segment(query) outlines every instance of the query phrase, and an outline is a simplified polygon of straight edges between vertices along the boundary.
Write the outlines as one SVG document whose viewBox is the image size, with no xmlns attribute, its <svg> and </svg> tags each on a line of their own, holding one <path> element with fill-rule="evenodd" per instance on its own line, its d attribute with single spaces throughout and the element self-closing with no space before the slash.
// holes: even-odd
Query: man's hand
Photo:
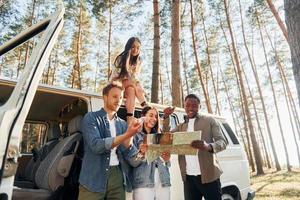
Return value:
<svg viewBox="0 0 300 200">
<path fill-rule="evenodd" d="M 165 108 L 163 112 L 164 112 L 164 116 L 162 117 L 167 118 L 174 112 L 175 108 L 176 107 L 168 107 L 166 108 Z"/>
<path fill-rule="evenodd" d="M 125 134 L 127 135 L 125 136 L 131 137 L 135 135 L 137 133 L 138 133 L 141 127 L 141 124 L 138 120 L 134 119 L 133 119 L 131 123 L 130 123 L 128 128 Z"/>
<path fill-rule="evenodd" d="M 161 154 L 161 158 L 165 161 L 163 162 L 168 162 L 170 159 L 170 152 L 164 152 Z"/>
<path fill-rule="evenodd" d="M 213 150 L 210 144 L 207 143 L 203 140 L 194 140 L 193 142 L 192 140 L 191 146 L 196 149 L 202 150 L 203 151 L 212 152 Z"/>
</svg>

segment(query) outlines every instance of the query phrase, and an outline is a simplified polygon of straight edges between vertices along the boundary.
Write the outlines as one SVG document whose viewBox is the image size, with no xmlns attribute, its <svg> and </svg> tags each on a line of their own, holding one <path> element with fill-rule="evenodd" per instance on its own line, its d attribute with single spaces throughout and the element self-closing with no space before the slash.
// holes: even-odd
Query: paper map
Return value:
<svg viewBox="0 0 300 200">
<path fill-rule="evenodd" d="M 188 155 L 196 155 L 197 151 L 197 149 L 192 148 L 190 145 L 192 141 L 201 139 L 201 131 L 196 131 L 194 132 L 178 132 L 172 133 L 154 134 L 150 134 L 146 135 L 144 140 L 148 146 L 145 156 L 145 159 L 146 157 L 148 163 L 152 162 L 154 160 L 159 157 L 162 153 L 163 152 L 167 151 L 171 153 L 171 154 Z"/>
</svg>

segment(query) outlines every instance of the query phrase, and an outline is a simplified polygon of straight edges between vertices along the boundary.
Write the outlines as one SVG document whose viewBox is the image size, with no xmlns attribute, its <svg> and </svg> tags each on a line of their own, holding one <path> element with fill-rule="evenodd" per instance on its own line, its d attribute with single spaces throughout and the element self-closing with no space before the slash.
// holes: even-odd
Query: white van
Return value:
<svg viewBox="0 0 300 200">
<path fill-rule="evenodd" d="M 80 171 L 83 145 L 80 130 L 80 120 L 86 112 L 99 110 L 103 105 L 102 97 L 98 94 L 77 90 L 38 84 L 46 62 L 62 25 L 63 8 L 50 17 L 35 25 L 4 45 L 0 47 L 0 56 L 34 36 L 44 30 L 44 32 L 31 56 L 28 64 L 19 80 L 0 79 L 0 182 L 0 199 L 62 199 L 77 199 L 78 191 L 78 176 Z M 244 151 L 237 138 L 224 118 L 217 116 L 212 116 L 220 123 L 224 135 L 229 143 L 226 150 L 217 154 L 223 173 L 221 179 L 223 193 L 223 199 L 254 199 L 254 193 L 250 187 L 248 164 Z M 176 155 L 172 155 L 171 160 L 172 164 L 170 169 L 172 186 L 171 187 L 171 200 L 183 200 L 183 188 Z M 184 119 L 184 109 L 176 109 L 169 124 L 173 127 Z M 118 112 L 119 116 L 125 119 L 126 113 L 125 107 L 123 105 Z M 161 113 L 165 106 L 154 104 Z M 138 117 L 141 111 L 138 106 L 134 114 Z"/>
</svg>

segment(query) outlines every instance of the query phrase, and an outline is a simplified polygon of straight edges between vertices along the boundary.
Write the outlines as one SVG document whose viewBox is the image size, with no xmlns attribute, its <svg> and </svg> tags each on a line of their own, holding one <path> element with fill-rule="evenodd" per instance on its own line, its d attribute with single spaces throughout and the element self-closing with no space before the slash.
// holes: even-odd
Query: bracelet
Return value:
<svg viewBox="0 0 300 200">
<path fill-rule="evenodd" d="M 209 144 L 209 145 L 211 148 L 212 149 L 208 151 L 211 153 L 214 153 L 214 150 L 212 144 Z"/>
</svg>

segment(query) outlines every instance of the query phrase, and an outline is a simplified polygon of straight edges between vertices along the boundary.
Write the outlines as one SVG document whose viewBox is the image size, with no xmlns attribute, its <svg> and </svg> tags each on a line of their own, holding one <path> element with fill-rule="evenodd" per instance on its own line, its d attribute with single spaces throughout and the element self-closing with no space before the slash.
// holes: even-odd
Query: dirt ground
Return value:
<svg viewBox="0 0 300 200">
<path fill-rule="evenodd" d="M 251 176 L 251 185 L 252 189 L 256 191 L 256 193 L 255 200 L 300 200 L 300 169 L 293 169 L 292 172 L 288 172 L 285 170 L 277 172 L 271 171 L 266 172 L 266 174 L 261 176 L 257 176 L 255 175 Z"/>
</svg>

